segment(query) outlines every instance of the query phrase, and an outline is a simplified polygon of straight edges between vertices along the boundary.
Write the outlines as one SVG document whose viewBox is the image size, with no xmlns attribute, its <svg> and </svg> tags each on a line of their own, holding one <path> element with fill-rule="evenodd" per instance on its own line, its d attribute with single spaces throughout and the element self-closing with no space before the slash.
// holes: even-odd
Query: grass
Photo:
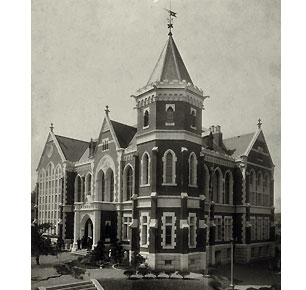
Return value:
<svg viewBox="0 0 306 290">
<path fill-rule="evenodd" d="M 105 290 L 144 290 L 142 289 L 151 290 L 167 290 L 171 289 L 190 290 L 188 289 L 197 290 L 208 290 L 213 289 L 206 284 L 204 279 L 195 280 L 197 279 L 190 280 L 174 279 L 150 279 L 149 281 L 146 279 L 138 279 L 134 280 L 124 279 L 97 279 L 101 284 Z"/>
</svg>

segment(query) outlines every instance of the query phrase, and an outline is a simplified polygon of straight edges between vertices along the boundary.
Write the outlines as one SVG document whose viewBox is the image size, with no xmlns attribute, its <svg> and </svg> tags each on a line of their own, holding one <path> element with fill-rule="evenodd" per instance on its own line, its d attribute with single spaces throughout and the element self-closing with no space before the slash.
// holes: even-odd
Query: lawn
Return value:
<svg viewBox="0 0 306 290">
<path fill-rule="evenodd" d="M 151 290 L 167 290 L 171 289 L 188 290 L 208 290 L 212 289 L 207 284 L 208 279 L 192 279 L 188 280 L 176 279 L 169 279 L 139 279 L 135 280 L 121 279 L 97 279 L 101 284 L 105 290 L 144 290 L 142 289 Z"/>
</svg>

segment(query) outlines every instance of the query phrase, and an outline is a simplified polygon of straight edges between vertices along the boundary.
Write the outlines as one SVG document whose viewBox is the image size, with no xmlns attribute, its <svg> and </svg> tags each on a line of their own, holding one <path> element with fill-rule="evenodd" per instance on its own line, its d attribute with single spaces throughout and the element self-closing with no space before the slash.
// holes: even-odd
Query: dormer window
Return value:
<svg viewBox="0 0 306 290">
<path fill-rule="evenodd" d="M 143 127 L 144 129 L 149 127 L 149 109 L 145 109 L 144 112 L 143 121 L 144 119 L 143 123 L 144 121 L 143 125 L 144 123 Z"/>
<path fill-rule="evenodd" d="M 175 105 L 173 104 L 167 104 L 166 107 L 166 126 L 174 126 L 175 124 L 174 119 Z"/>
<path fill-rule="evenodd" d="M 102 140 L 102 151 L 106 151 L 110 148 L 108 148 L 109 139 L 107 138 L 103 139 Z"/>
<path fill-rule="evenodd" d="M 196 129 L 196 110 L 193 108 L 191 108 L 191 127 L 192 129 Z"/>
</svg>

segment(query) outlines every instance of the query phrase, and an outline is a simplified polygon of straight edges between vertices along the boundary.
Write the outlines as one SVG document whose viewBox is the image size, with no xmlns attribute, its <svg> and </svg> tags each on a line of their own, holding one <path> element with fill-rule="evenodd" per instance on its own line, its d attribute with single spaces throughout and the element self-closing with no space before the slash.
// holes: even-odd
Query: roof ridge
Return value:
<svg viewBox="0 0 306 290">
<path fill-rule="evenodd" d="M 110 119 L 111 122 L 113 122 L 126 126 L 133 128 L 137 130 L 137 127 L 130 125 L 120 122 L 119 122 L 115 120 Z"/>
<path fill-rule="evenodd" d="M 257 132 L 255 131 L 253 132 L 247 133 L 234 136 L 222 139 L 224 140 L 233 139 L 233 138 L 237 138 L 248 135 L 253 135 Z"/>
<path fill-rule="evenodd" d="M 73 140 L 86 143 L 89 143 L 89 141 L 86 141 L 74 138 L 60 135 L 54 134 L 56 137 L 59 137 Z"/>
</svg>

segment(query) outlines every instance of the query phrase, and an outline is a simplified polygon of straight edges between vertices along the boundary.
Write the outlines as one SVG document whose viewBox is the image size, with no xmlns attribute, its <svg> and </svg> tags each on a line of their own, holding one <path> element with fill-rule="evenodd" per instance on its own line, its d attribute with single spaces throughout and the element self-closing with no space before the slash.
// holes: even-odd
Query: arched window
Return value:
<svg viewBox="0 0 306 290">
<path fill-rule="evenodd" d="M 92 177 L 90 173 L 89 172 L 86 176 L 85 183 L 85 191 L 87 195 L 91 195 L 91 181 Z"/>
<path fill-rule="evenodd" d="M 144 127 L 148 127 L 149 125 L 149 111 L 147 110 L 145 110 L 144 115 Z"/>
<path fill-rule="evenodd" d="M 264 180 L 264 190 L 263 205 L 266 206 L 270 206 L 270 178 L 269 174 L 266 174 Z"/>
<path fill-rule="evenodd" d="M 142 185 L 148 185 L 150 182 L 150 158 L 148 153 L 146 152 L 145 152 L 142 157 Z"/>
<path fill-rule="evenodd" d="M 77 202 L 81 202 L 82 200 L 82 181 L 80 176 L 78 175 L 76 178 L 76 200 Z"/>
<path fill-rule="evenodd" d="M 222 186 L 222 173 L 220 169 L 218 168 L 216 169 L 215 170 L 213 180 L 213 201 L 217 203 L 223 203 L 223 196 L 222 191 L 223 193 Z"/>
<path fill-rule="evenodd" d="M 110 180 L 110 201 L 113 202 L 114 200 L 114 174 L 112 170 L 111 169 Z"/>
<path fill-rule="evenodd" d="M 197 111 L 193 110 L 191 112 L 191 127 L 196 128 L 196 112 Z"/>
<path fill-rule="evenodd" d="M 231 172 L 227 171 L 225 175 L 225 178 L 224 183 L 225 181 L 224 188 L 224 204 L 232 204 L 233 192 L 233 178 Z"/>
<path fill-rule="evenodd" d="M 133 171 L 131 167 L 129 166 L 128 166 L 126 174 L 126 200 L 130 200 L 133 194 Z"/>
<path fill-rule="evenodd" d="M 197 184 L 197 158 L 194 152 L 192 152 L 189 157 L 189 186 L 196 186 Z"/>
<path fill-rule="evenodd" d="M 204 176 L 203 183 L 204 193 L 207 198 L 209 198 L 209 181 L 210 177 L 209 170 L 205 164 L 204 166 Z"/>
<path fill-rule="evenodd" d="M 169 106 L 166 112 L 166 122 L 170 124 L 174 123 L 174 111 L 172 107 L 170 106 Z"/>
<path fill-rule="evenodd" d="M 97 194 L 96 200 L 101 201 L 105 201 L 105 178 L 104 173 L 101 168 L 101 170 L 98 173 L 96 183 L 96 196 Z"/>
<path fill-rule="evenodd" d="M 254 170 L 252 170 L 250 171 L 249 184 L 249 201 L 251 205 L 256 205 L 256 175 Z"/>
<path fill-rule="evenodd" d="M 168 149 L 164 154 L 163 159 L 162 157 L 163 165 L 163 184 L 166 185 L 175 185 L 176 183 L 176 164 L 177 158 L 172 150 Z"/>
<path fill-rule="evenodd" d="M 263 204 L 263 176 L 261 172 L 259 172 L 257 178 L 257 204 L 258 206 L 262 206 Z"/>
</svg>

